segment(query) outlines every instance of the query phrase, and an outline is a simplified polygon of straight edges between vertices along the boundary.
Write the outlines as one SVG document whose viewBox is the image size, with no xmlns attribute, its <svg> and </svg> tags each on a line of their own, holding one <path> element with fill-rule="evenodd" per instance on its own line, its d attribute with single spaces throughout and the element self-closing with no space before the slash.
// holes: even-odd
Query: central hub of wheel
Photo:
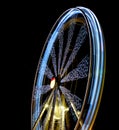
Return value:
<svg viewBox="0 0 119 130">
<path fill-rule="evenodd" d="M 54 77 L 51 79 L 50 86 L 52 89 L 56 86 L 60 86 L 60 76 L 56 76 L 58 77 Z"/>
<path fill-rule="evenodd" d="M 55 88 L 56 80 L 54 76 L 51 80 L 50 85 L 50 86 L 53 90 L 54 86 Z"/>
</svg>

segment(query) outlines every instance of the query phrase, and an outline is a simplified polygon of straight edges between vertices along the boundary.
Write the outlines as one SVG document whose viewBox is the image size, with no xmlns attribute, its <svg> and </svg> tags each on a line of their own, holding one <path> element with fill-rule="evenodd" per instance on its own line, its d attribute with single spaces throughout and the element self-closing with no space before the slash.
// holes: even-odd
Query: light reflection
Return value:
<svg viewBox="0 0 119 130">
<path fill-rule="evenodd" d="M 55 78 L 52 78 L 50 84 L 51 89 L 53 89 L 56 83 L 56 82 Z"/>
</svg>

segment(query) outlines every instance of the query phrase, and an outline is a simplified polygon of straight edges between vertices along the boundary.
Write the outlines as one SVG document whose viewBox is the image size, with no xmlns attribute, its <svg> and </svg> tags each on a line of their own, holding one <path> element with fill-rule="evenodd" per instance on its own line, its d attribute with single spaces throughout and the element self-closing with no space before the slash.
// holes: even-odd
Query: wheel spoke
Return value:
<svg viewBox="0 0 119 130">
<path fill-rule="evenodd" d="M 81 26 L 81 29 L 80 29 L 76 40 L 75 45 L 69 58 L 67 64 L 66 62 L 66 66 L 64 68 L 62 74 L 61 72 L 61 76 L 62 78 L 64 74 L 67 70 L 75 58 L 75 57 L 77 54 L 79 50 L 82 45 L 82 43 L 83 43 L 85 39 L 87 34 L 87 30 L 85 25 Z"/>
<path fill-rule="evenodd" d="M 75 104 L 75 106 L 77 109 L 78 111 L 81 107 L 81 101 L 82 101 L 79 97 L 74 94 L 71 93 L 70 90 L 69 90 L 66 88 L 62 86 L 60 86 L 60 88 L 65 97 L 68 102 L 73 102 L 71 103 Z"/>
<path fill-rule="evenodd" d="M 61 83 L 68 82 L 68 81 L 72 81 L 87 77 L 88 73 L 89 63 L 89 57 L 87 56 L 84 58 L 83 59 L 77 66 L 78 67 L 74 69 L 65 76 L 61 81 Z"/>
<path fill-rule="evenodd" d="M 41 65 L 42 59 L 39 64 L 40 68 L 39 71 L 40 69 L 39 73 L 42 73 L 43 70 L 45 70 L 44 76 L 45 75 L 48 77 L 46 78 L 52 79 L 53 76 L 54 78 L 54 76 L 50 68 L 46 65 L 42 64 L 42 68 Z"/>
<path fill-rule="evenodd" d="M 62 71 L 65 63 L 66 61 L 67 55 L 69 51 L 69 49 L 72 39 L 75 27 L 75 24 L 72 24 L 69 29 L 68 31 L 68 35 L 67 42 L 64 54 L 61 67 L 60 73 L 60 75 Z"/>
<path fill-rule="evenodd" d="M 51 54 L 53 67 L 54 69 L 55 76 L 57 76 L 57 70 L 56 57 L 55 47 L 53 45 L 52 49 Z"/>
<path fill-rule="evenodd" d="M 50 129 L 50 127 L 52 127 L 53 123 L 51 119 L 52 118 L 53 104 L 54 100 L 54 96 L 53 94 L 52 99 L 48 107 L 48 110 L 45 118 L 43 122 L 43 129 L 47 129 L 45 130 Z M 49 122 L 50 120 L 50 124 Z M 52 126 L 50 126 L 50 125 L 51 125 Z"/>
<path fill-rule="evenodd" d="M 35 88 L 33 98 L 36 99 L 42 94 L 44 94 L 51 90 L 51 89 L 50 85 L 44 85 L 41 87 L 36 87 L 36 90 Z"/>
<path fill-rule="evenodd" d="M 66 101 L 67 101 L 68 107 L 69 107 L 73 117 L 74 115 L 77 121 L 78 117 L 79 119 L 79 115 L 81 107 L 81 102 L 82 100 L 77 96 L 73 94 L 71 94 L 71 92 L 69 90 L 62 86 L 60 86 L 60 88 L 65 97 Z"/>
<path fill-rule="evenodd" d="M 59 42 L 59 49 L 58 62 L 58 75 L 60 72 L 60 68 L 62 56 L 63 48 L 63 43 L 64 37 L 63 39 L 64 33 L 64 28 L 62 27 L 61 31 L 60 31 L 58 36 Z"/>
<path fill-rule="evenodd" d="M 54 77 L 54 76 L 49 67 L 47 66 L 46 67 L 45 74 L 49 79 L 53 79 L 51 78 Z"/>
<path fill-rule="evenodd" d="M 52 107 L 52 103 L 53 91 L 52 92 L 49 96 L 50 97 L 47 97 L 43 104 L 40 106 L 40 109 L 39 114 L 36 120 L 34 121 L 33 130 L 37 130 L 35 129 L 40 127 L 40 122 L 44 113 L 48 108 L 49 111 L 49 103 Z"/>
</svg>

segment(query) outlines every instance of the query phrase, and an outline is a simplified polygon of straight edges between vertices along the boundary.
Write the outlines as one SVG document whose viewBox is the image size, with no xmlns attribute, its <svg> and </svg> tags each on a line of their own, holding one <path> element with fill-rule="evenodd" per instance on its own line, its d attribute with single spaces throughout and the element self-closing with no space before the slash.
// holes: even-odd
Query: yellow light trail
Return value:
<svg viewBox="0 0 119 130">
<path fill-rule="evenodd" d="M 46 109 L 48 108 L 49 104 L 50 101 L 53 95 L 53 92 L 55 91 L 53 91 L 48 99 L 49 100 L 45 103 L 44 107 L 38 117 L 33 127 L 33 130 L 35 130 L 37 126 L 43 115 Z"/>
</svg>

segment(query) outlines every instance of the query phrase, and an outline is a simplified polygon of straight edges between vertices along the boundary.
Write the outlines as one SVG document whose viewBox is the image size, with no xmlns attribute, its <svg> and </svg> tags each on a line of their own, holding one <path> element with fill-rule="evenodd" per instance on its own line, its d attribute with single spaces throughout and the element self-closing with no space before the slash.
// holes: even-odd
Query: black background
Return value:
<svg viewBox="0 0 119 130">
<path fill-rule="evenodd" d="M 11 128 L 16 130 L 20 129 L 21 130 L 30 130 L 31 106 L 31 97 L 34 79 L 37 66 L 43 46 L 48 35 L 53 25 L 57 19 L 63 12 L 69 8 L 79 6 L 84 6 L 91 9 L 97 17 L 102 27 L 104 34 L 106 46 L 106 73 L 103 94 L 100 106 L 93 130 L 115 130 L 116 125 L 116 118 L 117 114 L 116 107 L 118 103 L 117 99 L 118 93 L 117 95 L 118 89 L 118 84 L 116 84 L 116 72 L 117 70 L 116 65 L 118 60 L 117 41 L 117 34 L 114 30 L 118 31 L 117 15 L 115 5 L 116 5 L 113 1 L 105 3 L 103 0 L 71 0 L 58 0 L 56 1 L 26 2 L 16 3 L 8 4 L 6 8 L 2 11 L 5 19 L 5 28 L 4 30 L 6 33 L 3 44 L 7 47 L 8 51 L 5 48 L 5 52 L 8 52 L 7 57 L 5 61 L 7 61 L 6 66 L 7 64 L 6 70 L 10 70 L 10 72 L 7 71 L 6 76 L 5 74 L 6 79 L 10 79 L 8 90 L 8 94 L 9 95 L 7 103 L 11 105 L 7 105 L 7 112 L 10 113 L 9 120 L 7 120 L 12 122 L 10 126 L 12 126 Z M 5 9 L 8 9 L 6 14 L 4 16 Z M 6 84 L 6 82 L 3 83 Z"/>
</svg>

